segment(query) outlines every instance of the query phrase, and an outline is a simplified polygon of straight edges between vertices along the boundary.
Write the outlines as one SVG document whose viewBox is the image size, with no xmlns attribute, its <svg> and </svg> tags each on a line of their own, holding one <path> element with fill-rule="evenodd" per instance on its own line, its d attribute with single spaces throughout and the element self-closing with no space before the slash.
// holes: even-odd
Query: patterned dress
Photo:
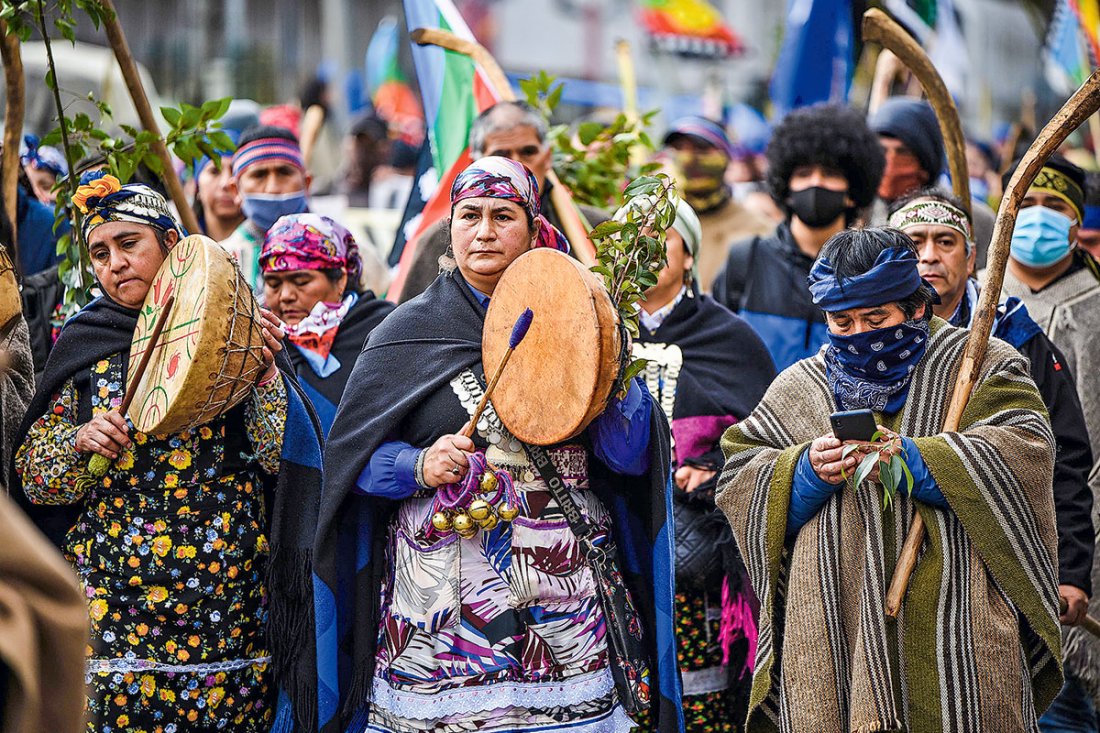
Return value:
<svg viewBox="0 0 1100 733">
<path fill-rule="evenodd" d="M 50 411 L 34 424 L 16 459 L 27 497 L 39 504 L 79 504 L 79 518 L 67 535 L 64 552 L 77 571 L 89 605 L 91 633 L 86 676 L 89 733 L 174 733 L 224 730 L 245 733 L 268 731 L 274 718 L 274 689 L 267 677 L 270 658 L 265 642 L 266 596 L 263 580 L 268 550 L 260 472 L 278 471 L 287 403 L 286 387 L 281 378 L 259 387 L 243 405 L 200 428 L 173 435 L 148 435 L 133 430 L 131 447 L 123 452 L 105 477 L 93 482 L 85 471 L 87 456 L 75 451 L 79 394 L 71 378 L 56 396 Z M 90 404 L 95 415 L 121 403 L 124 363 L 119 353 L 92 366 Z M 233 428 L 244 431 L 234 455 Z"/>
<path fill-rule="evenodd" d="M 368 732 L 411 733 L 428 730 L 443 733 L 568 730 L 580 733 L 615 733 L 635 727 L 620 705 L 608 664 L 605 618 L 597 598 L 593 575 L 557 502 L 489 406 L 478 425 L 477 441 L 489 444 L 487 459 L 513 476 L 522 508 L 518 518 L 464 540 L 453 534 L 433 541 L 424 535 L 425 519 L 431 516 L 433 491 L 421 491 L 401 503 L 389 528 L 388 566 L 395 569 L 383 585 L 382 616 Z M 588 490 L 589 451 L 581 445 L 566 445 L 547 451 L 584 516 L 604 532 L 610 531 L 611 519 L 599 499 Z M 450 383 L 466 411 L 472 413 L 481 393 L 477 380 L 467 370 Z"/>
</svg>

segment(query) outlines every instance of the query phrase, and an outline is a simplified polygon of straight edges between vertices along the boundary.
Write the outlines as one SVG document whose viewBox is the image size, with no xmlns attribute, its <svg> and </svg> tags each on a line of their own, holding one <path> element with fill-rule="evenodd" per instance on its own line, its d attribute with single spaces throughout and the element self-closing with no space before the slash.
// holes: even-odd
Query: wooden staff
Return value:
<svg viewBox="0 0 1100 733">
<path fill-rule="evenodd" d="M 23 309 L 15 273 L 15 264 L 18 260 L 17 228 L 18 178 L 20 166 L 19 151 L 24 116 L 25 102 L 24 73 L 18 37 L 10 33 L 6 21 L 0 20 L 0 54 L 3 60 L 6 92 L 6 104 L 4 124 L 2 157 L 0 161 L 2 172 L 0 183 L 6 213 L 11 225 L 12 235 L 10 242 L 0 242 L 0 327 L 4 326 Z"/>
<path fill-rule="evenodd" d="M 21 58 L 20 39 L 10 32 L 5 21 L 0 20 L 0 54 L 3 60 L 6 92 L 2 160 L 2 178 L 0 186 L 4 200 L 5 210 L 12 227 L 12 241 L 3 243 L 10 248 L 13 260 L 18 259 L 17 238 L 17 193 L 20 162 L 19 151 L 25 114 L 25 90 L 24 69 Z"/>
<path fill-rule="evenodd" d="M 188 202 L 145 91 L 137 68 L 115 10 L 112 0 L 100 0 L 105 16 L 104 24 L 105 30 L 121 70 L 126 85 L 144 130 L 155 133 L 156 139 L 152 144 L 152 149 L 160 160 L 163 168 L 161 176 L 176 207 L 181 220 L 188 232 L 197 233 L 201 231 L 195 214 Z"/>
<path fill-rule="evenodd" d="M 516 97 L 501 68 L 485 48 L 476 42 L 460 38 L 452 33 L 438 29 L 418 28 L 410 33 L 412 40 L 420 45 L 434 45 L 469 57 L 482 69 L 491 85 L 503 101 L 515 101 Z M 588 229 L 570 194 L 551 167 L 547 174 L 547 180 L 551 183 L 550 198 L 561 222 L 563 231 L 580 261 L 587 266 L 596 265 L 596 250 L 587 234 Z"/>
<path fill-rule="evenodd" d="M 957 109 L 948 89 L 924 50 L 899 24 L 878 8 L 871 8 L 863 15 L 862 30 L 864 40 L 877 42 L 898 57 L 919 81 L 936 115 L 945 143 L 954 193 L 969 214 L 971 207 L 968 172 L 966 162 L 966 145 Z"/>
<path fill-rule="evenodd" d="M 962 415 L 977 379 L 993 327 L 1008 259 L 1011 239 L 1019 207 L 1032 182 L 1049 156 L 1055 152 L 1068 136 L 1100 108 L 1100 69 L 1097 69 L 1048 123 L 1024 156 L 1006 187 L 994 228 L 989 254 L 986 281 L 982 289 L 942 432 L 953 432 L 959 429 Z M 924 521 L 918 512 L 914 517 L 900 555 L 886 599 L 886 614 L 897 617 L 925 534 Z"/>
</svg>

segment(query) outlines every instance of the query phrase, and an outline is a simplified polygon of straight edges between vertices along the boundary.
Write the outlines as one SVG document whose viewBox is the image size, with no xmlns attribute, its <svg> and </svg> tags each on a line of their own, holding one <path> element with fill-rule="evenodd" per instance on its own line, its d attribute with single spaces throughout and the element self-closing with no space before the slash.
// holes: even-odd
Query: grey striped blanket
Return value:
<svg viewBox="0 0 1100 733">
<path fill-rule="evenodd" d="M 813 439 L 831 432 L 828 417 L 835 409 L 820 355 L 793 365 L 778 377 L 752 416 L 728 430 L 722 444 L 727 459 L 716 500 L 729 519 L 761 604 L 758 644 L 749 715 L 749 731 L 863 732 L 1034 731 L 1036 718 L 1059 690 L 1062 679 L 1057 611 L 1056 538 L 1051 482 L 1055 446 L 1046 413 L 1023 358 L 1007 344 L 993 339 L 958 433 L 940 433 L 967 333 L 934 318 L 928 351 L 915 373 L 905 409 L 893 416 L 877 416 L 881 424 L 913 438 L 951 507 L 944 511 L 898 495 L 891 509 L 883 510 L 881 486 L 867 482 L 856 489 L 846 485 L 787 543 L 785 533 L 792 478 L 797 460 Z M 884 598 L 900 547 L 915 511 L 923 516 L 929 530 L 898 621 L 888 620 L 884 612 Z"/>
</svg>

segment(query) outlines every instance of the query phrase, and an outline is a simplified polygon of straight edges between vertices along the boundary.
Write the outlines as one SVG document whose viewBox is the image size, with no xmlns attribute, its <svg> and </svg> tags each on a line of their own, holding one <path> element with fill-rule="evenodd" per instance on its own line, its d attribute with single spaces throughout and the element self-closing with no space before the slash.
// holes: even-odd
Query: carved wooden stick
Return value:
<svg viewBox="0 0 1100 733">
<path fill-rule="evenodd" d="M 982 289 L 942 432 L 956 432 L 978 376 L 992 330 L 1008 259 L 1011 239 L 1019 207 L 1031 184 L 1045 162 L 1060 146 L 1068 136 L 1100 108 L 1100 70 L 1096 70 L 1046 125 L 1022 159 L 1006 187 L 994 228 L 989 254 L 986 281 Z M 900 555 L 886 599 L 886 614 L 897 617 L 926 531 L 920 513 L 914 517 Z"/>
<path fill-rule="evenodd" d="M 25 90 L 24 69 L 21 58 L 20 39 L 10 32 L 5 21 L 0 20 L 0 54 L 3 60 L 6 91 L 2 162 L 3 176 L 0 185 L 3 194 L 5 210 L 12 227 L 12 241 L 3 243 L 9 247 L 13 261 L 18 261 L 17 234 L 17 192 L 20 163 L 19 152 L 24 121 L 25 105 Z"/>
<path fill-rule="evenodd" d="M 954 194 L 963 204 L 968 214 L 971 209 L 965 140 L 956 106 L 942 79 L 924 50 L 903 27 L 878 8 L 873 8 L 866 11 L 863 17 L 862 30 L 864 40 L 877 42 L 897 56 L 910 70 L 920 82 L 937 117 L 945 143 Z"/>
<path fill-rule="evenodd" d="M 410 35 L 413 41 L 421 45 L 434 45 L 470 57 L 484 72 L 490 84 L 504 101 L 515 101 L 516 97 L 502 70 L 490 53 L 480 44 L 457 36 L 450 32 L 437 29 L 419 28 L 412 31 Z M 547 174 L 547 180 L 551 183 L 550 198 L 561 222 L 563 231 L 580 261 L 588 267 L 596 263 L 595 248 L 588 236 L 588 229 L 570 194 L 551 167 Z"/>
</svg>

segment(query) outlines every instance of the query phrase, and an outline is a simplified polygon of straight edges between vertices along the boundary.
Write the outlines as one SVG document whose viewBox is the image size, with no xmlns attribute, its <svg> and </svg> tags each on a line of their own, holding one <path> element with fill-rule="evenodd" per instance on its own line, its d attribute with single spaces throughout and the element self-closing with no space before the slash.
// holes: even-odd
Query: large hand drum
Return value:
<svg viewBox="0 0 1100 733">
<path fill-rule="evenodd" d="M 206 236 L 195 235 L 184 238 L 169 252 L 151 286 L 140 312 L 130 351 L 128 384 L 149 343 L 151 333 L 165 302 L 172 294 L 177 297 L 147 368 L 127 413 L 138 430 L 154 434 L 169 434 L 200 426 L 237 405 L 247 396 L 263 370 L 261 316 L 251 290 L 226 251 Z"/>
<path fill-rule="evenodd" d="M 520 256 L 505 270 L 492 295 L 483 331 L 482 361 L 488 374 L 496 368 L 507 349 L 513 325 L 526 307 L 535 312 L 532 326 L 503 373 L 491 399 L 495 411 L 512 434 L 524 442 L 542 446 L 553 445 L 574 437 L 604 410 L 620 366 L 621 341 L 617 313 L 600 279 L 572 258 L 555 250 L 540 247 Z"/>
</svg>

